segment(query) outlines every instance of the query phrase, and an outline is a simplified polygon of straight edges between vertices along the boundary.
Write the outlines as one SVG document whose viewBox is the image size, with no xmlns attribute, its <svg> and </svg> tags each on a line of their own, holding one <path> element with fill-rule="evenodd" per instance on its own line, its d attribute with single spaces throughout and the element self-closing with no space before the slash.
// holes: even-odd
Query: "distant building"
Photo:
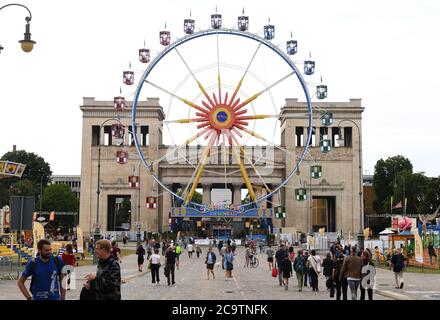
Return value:
<svg viewBox="0 0 440 320">
<path fill-rule="evenodd" d="M 80 175 L 54 175 L 52 176 L 51 177 L 51 184 L 65 184 L 70 186 L 72 192 L 74 192 L 77 198 L 80 199 L 81 178 Z"/>
</svg>

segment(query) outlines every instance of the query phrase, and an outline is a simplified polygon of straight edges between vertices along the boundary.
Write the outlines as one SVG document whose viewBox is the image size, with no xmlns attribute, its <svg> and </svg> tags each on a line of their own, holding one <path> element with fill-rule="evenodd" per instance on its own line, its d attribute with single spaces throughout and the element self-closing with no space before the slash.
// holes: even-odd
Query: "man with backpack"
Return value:
<svg viewBox="0 0 440 320">
<path fill-rule="evenodd" d="M 301 250 L 299 250 L 297 254 L 297 256 L 294 261 L 294 271 L 295 271 L 298 282 L 298 291 L 301 293 L 304 282 L 305 263 L 306 263 Z"/>
<path fill-rule="evenodd" d="M 62 270 L 63 264 L 60 257 L 52 255 L 52 249 L 51 244 L 48 240 L 42 239 L 37 243 L 38 254 L 36 258 L 29 260 L 22 275 L 18 281 L 18 287 L 27 300 L 65 300 L 65 295 L 66 291 L 61 285 L 63 278 Z M 31 295 L 25 286 L 25 281 L 30 276 L 32 276 L 30 288 Z"/>
</svg>

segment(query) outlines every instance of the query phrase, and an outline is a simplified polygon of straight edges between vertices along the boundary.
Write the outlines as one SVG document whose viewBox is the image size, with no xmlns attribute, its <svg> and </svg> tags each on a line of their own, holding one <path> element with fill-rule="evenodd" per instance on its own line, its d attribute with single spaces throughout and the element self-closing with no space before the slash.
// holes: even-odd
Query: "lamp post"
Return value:
<svg viewBox="0 0 440 320">
<path fill-rule="evenodd" d="M 99 222 L 99 214 L 100 192 L 100 178 L 101 156 L 101 144 L 99 140 L 98 143 L 98 166 L 97 187 L 97 200 L 96 217 L 96 221 L 94 237 L 94 245 L 96 249 L 96 242 L 100 240 L 101 238 Z M 119 119 L 111 118 L 106 120 L 101 124 L 99 133 L 100 132 L 101 134 L 102 129 L 107 122 L 112 121 L 116 121 L 120 124 L 122 125 Z M 98 257 L 95 249 L 93 259 L 93 264 L 97 265 L 98 261 Z"/>
<path fill-rule="evenodd" d="M 40 204 L 39 217 L 41 217 L 42 207 L 42 201 L 43 191 L 43 187 L 42 182 L 43 184 L 43 179 L 46 175 L 47 174 L 42 174 L 40 181 Z"/>
<path fill-rule="evenodd" d="M 32 15 L 30 10 L 25 6 L 21 4 L 13 3 L 0 7 L 0 10 L 10 6 L 19 6 L 24 8 L 28 11 L 29 15 L 25 18 L 26 24 L 25 28 L 24 39 L 17 42 L 21 43 L 21 47 L 24 52 L 28 52 L 32 51 L 33 47 L 36 42 L 31 39 L 30 26 L 30 22 L 32 19 Z M 0 54 L 2 49 L 4 49 L 0 44 Z"/>
<path fill-rule="evenodd" d="M 138 164 L 138 168 L 139 186 L 137 192 L 138 192 L 137 199 L 137 217 L 136 232 L 137 244 L 137 248 L 140 246 L 141 242 L 141 233 L 140 214 L 140 192 L 141 188 L 140 179 L 140 165 L 142 162 L 142 160 L 139 160 Z"/>
<path fill-rule="evenodd" d="M 364 210 L 363 191 L 363 187 L 362 164 L 362 142 L 361 131 L 359 127 L 356 122 L 350 119 L 344 119 L 339 122 L 338 127 L 340 133 L 341 129 L 340 124 L 344 122 L 349 122 L 353 123 L 356 127 L 358 131 L 359 147 L 359 190 L 360 212 L 360 227 L 358 235 L 359 248 L 364 248 L 364 236 L 363 232 L 364 226 Z M 340 145 L 344 143 L 344 137 L 340 136 L 337 140 L 338 144 Z"/>
</svg>

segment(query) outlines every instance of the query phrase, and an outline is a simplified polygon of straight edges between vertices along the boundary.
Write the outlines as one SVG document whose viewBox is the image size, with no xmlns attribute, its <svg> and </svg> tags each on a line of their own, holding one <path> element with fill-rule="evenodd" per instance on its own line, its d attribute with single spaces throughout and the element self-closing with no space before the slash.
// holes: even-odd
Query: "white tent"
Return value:
<svg viewBox="0 0 440 320">
<path fill-rule="evenodd" d="M 378 234 L 383 235 L 394 234 L 394 231 L 387 229 L 386 229 L 382 231 Z"/>
</svg>

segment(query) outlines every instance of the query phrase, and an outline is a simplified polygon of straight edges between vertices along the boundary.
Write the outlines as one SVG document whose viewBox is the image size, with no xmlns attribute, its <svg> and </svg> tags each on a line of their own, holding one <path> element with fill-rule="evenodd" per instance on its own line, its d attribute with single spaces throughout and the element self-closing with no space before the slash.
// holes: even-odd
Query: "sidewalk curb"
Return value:
<svg viewBox="0 0 440 320">
<path fill-rule="evenodd" d="M 397 293 L 391 292 L 393 291 L 381 290 L 377 290 L 376 288 L 375 293 L 381 295 L 385 297 L 391 298 L 395 300 L 414 300 L 409 297 L 405 295 Z"/>
</svg>

